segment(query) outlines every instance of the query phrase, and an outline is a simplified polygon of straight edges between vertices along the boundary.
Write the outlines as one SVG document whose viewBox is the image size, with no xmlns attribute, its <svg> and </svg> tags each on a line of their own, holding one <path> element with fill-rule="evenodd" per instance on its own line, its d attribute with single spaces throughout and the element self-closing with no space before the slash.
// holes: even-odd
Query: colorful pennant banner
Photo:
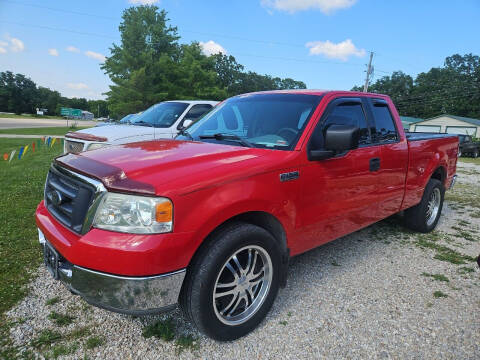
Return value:
<svg viewBox="0 0 480 360">
<path fill-rule="evenodd" d="M 52 137 L 45 137 L 45 136 L 37 140 L 33 140 L 33 142 L 24 146 L 21 146 L 18 152 L 17 159 L 20 160 L 24 158 L 29 149 L 31 149 L 31 153 L 34 154 L 36 150 L 40 149 L 43 145 L 48 148 L 52 148 L 56 144 L 63 144 L 63 138 L 60 142 L 60 138 Z M 10 151 L 10 155 L 8 152 L 3 154 L 3 160 L 10 163 L 14 158 L 17 153 L 17 149 Z"/>
</svg>

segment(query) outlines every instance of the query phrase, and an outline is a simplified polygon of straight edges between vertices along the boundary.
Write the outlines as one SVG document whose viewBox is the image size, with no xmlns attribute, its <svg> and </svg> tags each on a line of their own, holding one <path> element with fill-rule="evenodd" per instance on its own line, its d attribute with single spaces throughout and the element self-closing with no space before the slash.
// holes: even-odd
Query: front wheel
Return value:
<svg viewBox="0 0 480 360">
<path fill-rule="evenodd" d="M 413 230 L 425 233 L 432 231 L 436 226 L 440 217 L 443 206 L 444 196 L 445 189 L 441 181 L 434 179 L 430 179 L 424 191 L 421 202 L 417 205 L 405 211 L 405 215 L 404 222 L 407 227 Z"/>
<path fill-rule="evenodd" d="M 183 311 L 199 330 L 214 339 L 222 341 L 233 340 L 245 335 L 257 327 L 265 317 L 273 303 L 278 291 L 280 274 L 281 256 L 275 240 L 269 232 L 257 226 L 243 223 L 239 223 L 222 230 L 204 247 L 196 257 L 187 275 L 180 299 L 180 304 Z"/>
<path fill-rule="evenodd" d="M 475 149 L 472 155 L 473 158 L 478 158 L 479 154 L 479 150 L 477 149 Z"/>
</svg>

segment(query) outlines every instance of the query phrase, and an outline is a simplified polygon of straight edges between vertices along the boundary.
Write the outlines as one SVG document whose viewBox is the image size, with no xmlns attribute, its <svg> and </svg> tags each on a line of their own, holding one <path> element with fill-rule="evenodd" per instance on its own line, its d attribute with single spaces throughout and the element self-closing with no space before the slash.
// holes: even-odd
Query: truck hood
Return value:
<svg viewBox="0 0 480 360">
<path fill-rule="evenodd" d="M 107 126 L 103 126 L 90 128 L 77 131 L 75 134 L 86 134 L 93 135 L 97 137 L 103 137 L 107 139 L 106 141 L 111 143 L 117 141 L 125 139 L 130 137 L 134 137 L 153 134 L 154 130 L 152 127 L 145 126 L 123 125 L 109 125 Z M 162 133 L 161 129 L 155 129 L 155 132 Z"/>
<path fill-rule="evenodd" d="M 128 192 L 137 192 L 167 196 L 172 192 L 178 194 L 187 193 L 208 186 L 212 186 L 237 178 L 248 176 L 274 168 L 292 155 L 288 152 L 201 142 L 166 140 L 153 141 L 132 143 L 108 147 L 76 154 L 70 154 L 57 158 L 57 162 L 75 171 L 100 179 L 106 187 L 114 190 Z"/>
</svg>

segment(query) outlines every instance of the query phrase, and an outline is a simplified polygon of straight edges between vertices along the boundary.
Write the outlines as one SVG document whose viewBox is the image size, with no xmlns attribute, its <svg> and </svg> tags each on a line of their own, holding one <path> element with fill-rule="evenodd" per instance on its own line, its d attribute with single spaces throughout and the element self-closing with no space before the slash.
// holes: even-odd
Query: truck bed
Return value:
<svg viewBox="0 0 480 360">
<path fill-rule="evenodd" d="M 454 134 L 422 133 L 406 133 L 409 150 L 409 157 L 405 191 L 405 196 L 403 204 L 404 209 L 415 205 L 419 203 L 423 194 L 426 184 L 437 168 L 441 170 L 432 176 L 442 181 L 446 189 L 448 189 L 456 172 L 456 166 L 458 151 L 458 135 Z"/>
<path fill-rule="evenodd" d="M 457 137 L 459 136 L 456 134 L 449 134 L 437 133 L 419 132 L 415 132 L 409 133 L 410 132 L 406 133 L 406 137 L 408 141 L 412 141 L 425 140 L 442 138 Z"/>
</svg>

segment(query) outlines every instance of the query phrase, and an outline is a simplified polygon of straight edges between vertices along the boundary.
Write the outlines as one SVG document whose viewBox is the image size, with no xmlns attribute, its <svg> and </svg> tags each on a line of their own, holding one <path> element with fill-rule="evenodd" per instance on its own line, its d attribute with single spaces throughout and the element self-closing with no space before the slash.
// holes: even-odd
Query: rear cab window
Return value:
<svg viewBox="0 0 480 360">
<path fill-rule="evenodd" d="M 399 140 L 399 136 L 394 119 L 392 115 L 387 102 L 382 99 L 370 98 L 371 104 L 371 112 L 372 110 L 375 126 L 371 127 L 372 134 L 372 138 L 374 143 L 387 143 L 396 142 Z"/>
</svg>

